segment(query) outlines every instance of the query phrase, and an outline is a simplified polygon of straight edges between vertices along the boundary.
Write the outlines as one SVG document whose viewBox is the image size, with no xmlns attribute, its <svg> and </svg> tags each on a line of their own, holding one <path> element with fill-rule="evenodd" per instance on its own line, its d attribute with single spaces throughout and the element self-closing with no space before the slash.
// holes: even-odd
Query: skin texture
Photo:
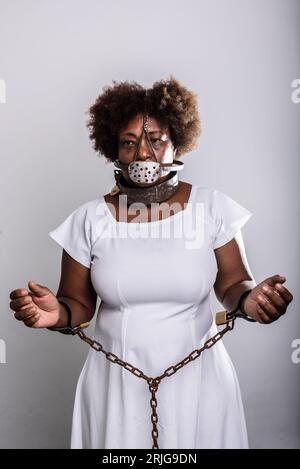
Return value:
<svg viewBox="0 0 300 469">
<path fill-rule="evenodd" d="M 47 287 L 29 282 L 28 288 L 21 288 L 14 290 L 10 293 L 10 307 L 15 313 L 15 318 L 23 322 L 26 326 L 35 328 L 52 327 L 63 327 L 67 325 L 67 317 L 65 308 L 58 302 L 56 297 L 61 297 L 70 304 L 72 311 L 72 326 L 91 320 L 95 312 L 97 296 L 90 281 L 90 270 L 76 261 L 63 249 L 60 285 L 56 296 Z M 232 301 L 237 302 L 241 293 L 239 289 L 243 282 L 251 284 L 252 276 L 246 258 L 240 233 L 235 238 L 215 250 L 218 272 L 214 286 L 214 290 L 218 299 L 222 303 L 228 304 Z M 262 324 L 268 324 L 275 321 L 285 313 L 289 304 L 293 298 L 292 294 L 283 284 L 287 279 L 277 274 L 267 278 L 252 288 L 251 292 L 246 298 L 243 304 L 244 312 Z M 191 185 L 180 180 L 178 189 L 174 195 L 162 204 L 164 208 L 160 211 L 146 206 L 142 213 L 146 222 L 164 218 L 184 209 L 189 198 L 191 189 Z M 119 137 L 119 159 L 127 165 L 133 160 L 135 144 L 142 131 L 143 118 L 139 113 L 135 118 L 131 119 L 121 131 Z M 171 140 L 169 129 L 152 117 L 149 121 L 149 131 L 158 161 L 169 161 L 174 151 L 174 146 Z M 115 218 L 120 222 L 119 194 L 113 197 L 106 193 L 105 200 L 112 212 L 115 211 Z M 140 147 L 139 158 L 144 160 L 153 159 L 144 135 Z M 129 223 L 137 216 L 129 213 L 126 206 L 125 215 L 125 220 Z M 127 170 L 123 175 L 128 179 Z M 163 136 L 163 141 L 156 140 Z M 156 183 L 163 181 L 159 179 Z"/>
<path fill-rule="evenodd" d="M 169 163 L 173 161 L 175 149 L 170 136 L 169 128 L 161 123 L 153 117 L 149 117 L 148 122 L 148 132 L 154 152 L 159 163 Z M 139 138 L 143 130 L 143 115 L 139 113 L 136 117 L 129 121 L 127 125 L 121 130 L 118 141 L 119 158 L 120 162 L 127 165 L 133 161 L 135 152 Z M 155 161 L 155 160 L 146 137 L 145 132 L 143 134 L 136 161 Z M 129 177 L 127 169 L 122 174 L 129 184 L 134 185 Z M 168 179 L 168 174 L 154 183 L 149 185 L 149 187 Z"/>
</svg>

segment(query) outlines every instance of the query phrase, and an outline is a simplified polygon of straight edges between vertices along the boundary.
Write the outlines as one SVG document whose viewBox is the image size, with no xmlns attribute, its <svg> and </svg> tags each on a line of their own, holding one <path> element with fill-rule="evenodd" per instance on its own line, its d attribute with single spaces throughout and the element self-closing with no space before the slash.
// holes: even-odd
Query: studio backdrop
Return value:
<svg viewBox="0 0 300 469">
<path fill-rule="evenodd" d="M 249 265 L 257 283 L 276 273 L 287 276 L 286 287 L 295 295 L 286 315 L 271 325 L 253 324 L 240 320 L 233 331 L 223 339 L 238 374 L 244 403 L 251 448 L 295 448 L 300 446 L 300 366 L 299 263 L 300 35 L 300 2 L 295 0 L 153 0 L 149 3 L 136 0 L 0 0 L 0 252 L 1 286 L 0 371 L 0 448 L 68 448 L 76 382 L 88 352 L 88 346 L 79 339 L 44 330 L 31 329 L 16 321 L 9 307 L 9 293 L 16 288 L 28 287 L 29 279 L 44 285 L 56 293 L 60 276 L 61 248 L 47 235 L 82 203 L 107 193 L 114 186 L 113 166 L 94 152 L 86 126 L 87 110 L 105 86 L 123 80 L 136 81 L 147 87 L 159 80 L 173 76 L 196 93 L 203 130 L 196 149 L 180 158 L 186 164 L 179 178 L 193 184 L 215 188 L 224 192 L 254 213 L 242 231 Z M 211 300 L 214 312 L 223 309 L 212 293 Z"/>
</svg>

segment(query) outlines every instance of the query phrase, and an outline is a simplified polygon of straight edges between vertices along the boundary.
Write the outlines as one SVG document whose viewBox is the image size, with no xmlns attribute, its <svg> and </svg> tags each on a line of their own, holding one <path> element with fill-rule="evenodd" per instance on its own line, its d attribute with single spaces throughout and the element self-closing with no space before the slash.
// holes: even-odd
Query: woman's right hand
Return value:
<svg viewBox="0 0 300 469">
<path fill-rule="evenodd" d="M 29 289 L 19 289 L 13 290 L 10 294 L 10 299 L 12 300 L 9 305 L 12 310 L 15 311 L 14 317 L 18 320 L 23 321 L 26 326 L 36 328 L 44 328 L 56 326 L 60 320 L 61 312 L 61 307 L 56 297 L 49 288 L 35 283 L 31 281 L 28 282 Z"/>
</svg>

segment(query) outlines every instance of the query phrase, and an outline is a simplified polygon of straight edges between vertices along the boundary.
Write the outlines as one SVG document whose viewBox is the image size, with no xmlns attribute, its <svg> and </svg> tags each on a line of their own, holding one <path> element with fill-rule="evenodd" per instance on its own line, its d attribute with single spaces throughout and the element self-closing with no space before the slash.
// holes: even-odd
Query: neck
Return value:
<svg viewBox="0 0 300 469">
<path fill-rule="evenodd" d="M 154 184 L 148 187 L 141 187 L 130 184 L 124 177 L 122 173 L 119 173 L 118 177 L 116 177 L 116 182 L 120 190 L 120 194 L 125 194 L 127 197 L 127 204 L 139 202 L 149 205 L 155 202 L 161 202 L 171 197 L 178 189 L 178 185 L 179 183 L 178 178 L 177 171 L 171 171 L 169 175 L 167 175 L 167 179 Z"/>
</svg>

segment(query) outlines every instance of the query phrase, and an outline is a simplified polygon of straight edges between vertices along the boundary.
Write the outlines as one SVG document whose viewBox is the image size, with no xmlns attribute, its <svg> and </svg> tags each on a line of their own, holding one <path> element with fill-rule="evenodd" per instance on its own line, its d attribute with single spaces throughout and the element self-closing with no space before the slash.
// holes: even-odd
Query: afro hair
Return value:
<svg viewBox="0 0 300 469">
<path fill-rule="evenodd" d="M 180 84 L 172 75 L 169 80 L 156 81 L 151 88 L 146 89 L 138 83 L 126 81 L 120 82 L 113 81 L 113 85 L 103 87 L 103 92 L 89 109 L 89 119 L 87 123 L 95 151 L 103 155 L 109 162 L 118 159 L 118 137 L 121 130 L 128 122 L 138 114 L 146 112 L 164 125 L 168 125 L 172 142 L 177 149 L 176 156 L 179 156 L 190 151 L 196 147 L 197 138 L 201 133 L 201 124 L 198 112 L 197 101 L 197 95 Z"/>
</svg>

